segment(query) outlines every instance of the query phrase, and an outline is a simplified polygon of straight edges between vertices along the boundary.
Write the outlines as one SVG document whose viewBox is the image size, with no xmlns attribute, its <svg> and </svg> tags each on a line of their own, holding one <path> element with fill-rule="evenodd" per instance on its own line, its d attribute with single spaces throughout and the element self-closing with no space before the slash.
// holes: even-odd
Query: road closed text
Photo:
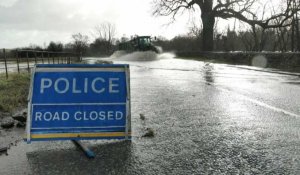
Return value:
<svg viewBox="0 0 300 175">
<path fill-rule="evenodd" d="M 34 122 L 41 122 L 46 121 L 44 122 L 59 121 L 98 121 L 107 121 L 120 120 L 124 119 L 124 113 L 121 111 L 78 111 L 70 113 L 65 111 L 55 112 L 51 112 L 47 111 L 47 112 L 36 111 L 33 116 Z"/>
</svg>

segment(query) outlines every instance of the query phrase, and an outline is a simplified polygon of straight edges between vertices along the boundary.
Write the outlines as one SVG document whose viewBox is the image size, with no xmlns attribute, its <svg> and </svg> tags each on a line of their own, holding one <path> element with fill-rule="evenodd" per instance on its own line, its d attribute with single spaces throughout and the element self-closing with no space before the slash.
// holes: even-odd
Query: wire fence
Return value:
<svg viewBox="0 0 300 175">
<path fill-rule="evenodd" d="M 30 73 L 35 64 L 70 64 L 72 63 L 81 61 L 81 56 L 77 54 L 69 52 L 53 52 L 47 51 L 25 50 L 17 50 L 7 49 L 4 49 L 0 50 L 0 73 L 4 73 L 5 71 L 6 77 L 7 79 L 9 75 L 9 73 L 16 72 L 20 73 L 21 72 L 25 72 L 23 71 Z"/>
</svg>

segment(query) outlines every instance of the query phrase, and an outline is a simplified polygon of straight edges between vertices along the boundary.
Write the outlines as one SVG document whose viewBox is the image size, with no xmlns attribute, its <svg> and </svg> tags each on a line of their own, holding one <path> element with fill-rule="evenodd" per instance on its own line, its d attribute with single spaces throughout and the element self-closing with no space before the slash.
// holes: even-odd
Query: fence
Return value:
<svg viewBox="0 0 300 175">
<path fill-rule="evenodd" d="M 68 52 L 51 52 L 47 51 L 25 50 L 18 50 L 2 49 L 0 52 L 0 73 L 4 73 L 5 71 L 6 77 L 7 78 L 8 78 L 9 72 L 16 72 L 20 73 L 22 71 L 27 71 L 29 74 L 31 69 L 36 64 L 70 64 L 76 62 L 81 61 L 81 56 L 77 54 Z"/>
</svg>

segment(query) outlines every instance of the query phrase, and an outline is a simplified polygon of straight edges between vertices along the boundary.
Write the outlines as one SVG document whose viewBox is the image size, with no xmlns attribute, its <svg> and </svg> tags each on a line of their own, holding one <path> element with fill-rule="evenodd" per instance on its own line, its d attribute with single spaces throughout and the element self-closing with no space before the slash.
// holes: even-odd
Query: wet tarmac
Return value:
<svg viewBox="0 0 300 175">
<path fill-rule="evenodd" d="M 162 54 L 158 56 L 149 55 L 145 56 L 139 54 L 107 59 L 118 63 L 125 63 L 130 64 L 131 75 L 132 121 L 133 138 L 131 142 L 119 141 L 84 141 L 96 154 L 96 158 L 89 160 L 70 141 L 38 142 L 27 144 L 21 141 L 9 149 L 8 156 L 0 155 L 0 174 L 121 174 L 233 174 L 300 174 L 300 85 L 300 76 L 296 74 L 287 74 L 274 70 L 244 66 L 242 67 L 223 64 L 218 64 L 174 58 L 173 54 Z M 21 140 L 23 131 L 19 130 L 2 132 L 8 138 L 15 137 Z M 154 137 L 150 138 L 142 137 L 147 127 L 154 130 Z M 97 58 L 86 58 L 85 61 L 92 64 L 97 62 Z M 145 115 L 145 120 L 140 120 L 140 114 Z"/>
</svg>

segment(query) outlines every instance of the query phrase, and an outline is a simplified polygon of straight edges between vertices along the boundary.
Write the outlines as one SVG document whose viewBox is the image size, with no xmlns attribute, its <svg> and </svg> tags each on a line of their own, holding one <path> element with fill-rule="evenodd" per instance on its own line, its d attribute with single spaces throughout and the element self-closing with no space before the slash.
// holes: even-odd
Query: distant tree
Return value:
<svg viewBox="0 0 300 175">
<path fill-rule="evenodd" d="M 255 47 L 254 44 L 255 46 L 254 38 L 251 30 L 247 30 L 245 31 L 240 31 L 239 34 L 239 38 L 241 39 L 241 43 L 244 47 L 244 50 L 251 51 L 253 51 Z"/>
<path fill-rule="evenodd" d="M 197 38 L 192 36 L 188 36 L 184 35 L 186 36 L 177 36 L 172 39 L 170 43 L 172 48 L 175 50 L 180 51 L 188 51 L 186 52 L 192 51 L 196 51 L 199 46 L 199 44 Z"/>
<path fill-rule="evenodd" d="M 16 48 L 12 50 L 7 52 L 10 55 L 14 57 L 15 56 L 16 56 L 18 50 L 30 50 L 39 51 L 43 51 L 42 47 L 38 45 L 34 44 L 30 44 L 29 46 L 24 47 Z M 33 52 L 18 52 L 18 57 L 21 58 L 25 58 L 27 57 L 27 53 L 28 53 L 28 57 L 32 58 L 36 56 L 35 55 Z"/>
<path fill-rule="evenodd" d="M 74 52 L 73 43 L 69 42 L 71 43 L 64 44 L 63 47 L 63 51 L 66 52 Z"/>
<path fill-rule="evenodd" d="M 116 29 L 115 25 L 111 23 L 107 22 L 105 22 L 95 27 L 93 34 L 94 38 L 95 36 L 95 41 L 91 44 L 91 48 L 93 51 L 102 52 L 102 54 L 110 54 L 112 51 L 113 46 L 115 41 Z"/>
<path fill-rule="evenodd" d="M 289 25 L 291 25 L 286 22 L 290 19 L 300 10 L 299 6 L 291 8 L 292 3 L 296 0 L 282 0 L 281 7 L 283 10 L 274 14 L 263 19 L 258 19 L 256 12 L 252 8 L 253 5 L 259 3 L 259 0 L 173 0 L 154 0 L 154 10 L 153 14 L 159 16 L 171 16 L 174 21 L 177 15 L 177 14 L 181 14 L 187 10 L 195 10 L 195 8 L 199 8 L 201 11 L 201 19 L 203 28 L 202 39 L 202 50 L 207 51 L 213 51 L 214 31 L 215 22 L 216 18 L 220 18 L 225 19 L 234 18 L 244 22 L 255 28 L 256 26 L 260 26 L 264 29 L 282 27 Z M 271 0 L 267 2 L 272 4 Z M 276 24 L 275 21 L 280 21 Z"/>
<path fill-rule="evenodd" d="M 130 40 L 129 38 L 124 35 L 121 37 L 121 42 L 126 42 Z"/>
<path fill-rule="evenodd" d="M 59 42 L 55 43 L 56 42 L 51 41 L 48 46 L 47 49 L 48 51 L 57 52 L 62 52 L 63 50 L 63 44 Z"/>
<path fill-rule="evenodd" d="M 222 43 L 224 44 L 224 50 L 227 51 L 232 51 L 236 50 L 236 45 L 237 35 L 235 31 L 230 29 L 228 26 L 226 36 L 226 42 Z"/>
<path fill-rule="evenodd" d="M 72 35 L 73 42 L 72 43 L 72 47 L 74 51 L 78 54 L 85 54 L 88 48 L 88 42 L 89 40 L 87 35 L 83 35 L 80 33 Z"/>
<path fill-rule="evenodd" d="M 42 47 L 35 44 L 30 44 L 29 46 L 21 48 L 23 50 L 34 50 L 39 51 L 43 50 Z"/>
<path fill-rule="evenodd" d="M 116 28 L 114 24 L 107 22 L 105 22 L 95 27 L 95 30 L 96 38 L 98 38 L 102 39 L 111 43 L 113 43 L 113 42 L 115 39 L 116 32 Z"/>
<path fill-rule="evenodd" d="M 99 56 L 109 55 L 110 54 L 112 50 L 111 51 L 112 45 L 108 41 L 98 38 L 94 40 L 95 41 L 90 44 L 90 51 L 92 55 Z"/>
</svg>

